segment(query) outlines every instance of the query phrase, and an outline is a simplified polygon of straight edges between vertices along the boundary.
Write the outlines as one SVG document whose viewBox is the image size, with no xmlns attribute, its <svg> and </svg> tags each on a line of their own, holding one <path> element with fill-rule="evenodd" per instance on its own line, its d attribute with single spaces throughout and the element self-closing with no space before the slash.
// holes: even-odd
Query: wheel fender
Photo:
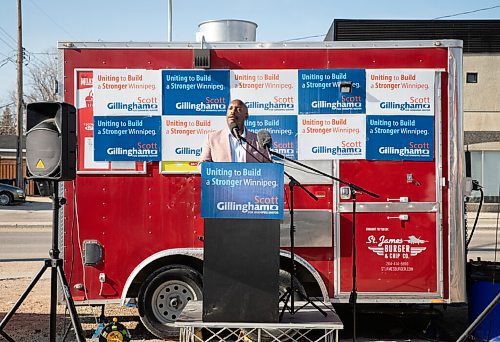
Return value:
<svg viewBox="0 0 500 342">
<path fill-rule="evenodd" d="M 199 248 L 179 248 L 175 249 L 170 249 L 161 251 L 154 254 L 145 259 L 139 264 L 133 270 L 128 277 L 123 289 L 120 301 L 120 305 L 125 306 L 127 298 L 127 294 L 133 282 L 138 275 L 145 267 L 154 262 L 160 259 L 165 257 L 179 255 L 193 257 L 198 259 L 203 260 L 203 249 Z"/>
<path fill-rule="evenodd" d="M 328 291 L 325 284 L 318 271 L 306 260 L 296 254 L 295 255 L 295 262 L 301 265 L 313 276 L 317 283 L 321 291 L 323 298 L 323 302 L 328 303 L 329 302 L 329 298 Z M 289 251 L 285 250 L 280 250 L 280 256 L 283 257 L 290 259 L 291 258 L 291 254 Z"/>
<path fill-rule="evenodd" d="M 178 255 L 188 256 L 203 260 L 203 249 L 199 248 L 180 248 L 176 249 L 164 250 L 156 253 L 143 260 L 141 263 L 136 266 L 127 279 L 122 292 L 120 303 L 122 306 L 126 304 L 128 290 L 140 271 L 153 262 L 164 257 Z M 324 301 L 328 303 L 329 299 L 328 291 L 325 284 L 319 273 L 317 271 L 311 264 L 301 257 L 295 254 L 295 261 L 306 269 L 314 278 L 320 288 Z M 290 259 L 291 255 L 289 251 L 284 250 L 280 250 L 280 256 Z"/>
</svg>

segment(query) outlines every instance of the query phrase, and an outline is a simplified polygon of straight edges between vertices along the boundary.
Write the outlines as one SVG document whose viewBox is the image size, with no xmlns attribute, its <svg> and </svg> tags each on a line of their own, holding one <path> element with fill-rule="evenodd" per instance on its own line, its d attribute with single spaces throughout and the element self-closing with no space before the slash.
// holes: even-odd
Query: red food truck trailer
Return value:
<svg viewBox="0 0 500 342">
<path fill-rule="evenodd" d="M 203 220 L 200 216 L 200 178 L 197 159 L 205 134 L 224 126 L 224 112 L 229 98 L 241 97 L 249 108 L 251 130 L 267 129 L 274 137 L 273 150 L 379 195 L 378 199 L 358 192 L 356 201 L 355 238 L 358 303 L 446 303 L 465 302 L 464 191 L 464 166 L 462 112 L 462 42 L 453 40 L 424 41 L 268 43 L 254 42 L 188 43 L 149 43 L 59 42 L 63 101 L 74 104 L 77 109 L 78 145 L 77 180 L 65 182 L 60 194 L 68 200 L 61 216 L 64 266 L 76 304 L 136 303 L 143 323 L 154 335 L 167 336 L 165 324 L 176 320 L 187 301 L 202 297 L 203 251 Z M 352 289 L 353 237 L 353 197 L 344 185 L 287 161 L 284 168 L 319 198 L 316 202 L 298 188 L 295 192 L 295 244 L 297 280 L 309 296 L 336 303 L 347 303 Z M 159 116 L 161 139 L 142 148 L 162 150 L 160 159 L 118 159 L 111 156 L 129 148 L 113 149 L 100 136 L 120 135 L 120 125 L 125 126 L 124 137 L 134 126 L 134 116 L 145 110 L 141 119 Z M 281 265 L 283 286 L 290 272 L 289 214 L 285 214 L 281 227 Z M 149 133 L 144 120 L 137 122 L 143 136 Z M 121 109 L 122 121 L 113 121 L 113 114 Z M 285 186 L 285 209 L 289 204 L 289 189 Z"/>
</svg>

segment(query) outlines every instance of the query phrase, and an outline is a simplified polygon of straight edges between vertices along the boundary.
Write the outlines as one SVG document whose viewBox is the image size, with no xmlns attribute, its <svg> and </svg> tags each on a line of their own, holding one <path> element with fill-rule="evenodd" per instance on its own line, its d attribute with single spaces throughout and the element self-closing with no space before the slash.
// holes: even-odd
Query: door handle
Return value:
<svg viewBox="0 0 500 342">
<path fill-rule="evenodd" d="M 397 216 L 387 216 L 387 219 L 398 219 L 402 221 L 407 221 L 409 219 L 409 215 L 407 214 L 401 214 Z"/>
<path fill-rule="evenodd" d="M 409 198 L 407 197 L 400 197 L 398 198 L 387 198 L 387 202 L 396 201 L 402 203 L 407 203 L 409 202 Z"/>
</svg>

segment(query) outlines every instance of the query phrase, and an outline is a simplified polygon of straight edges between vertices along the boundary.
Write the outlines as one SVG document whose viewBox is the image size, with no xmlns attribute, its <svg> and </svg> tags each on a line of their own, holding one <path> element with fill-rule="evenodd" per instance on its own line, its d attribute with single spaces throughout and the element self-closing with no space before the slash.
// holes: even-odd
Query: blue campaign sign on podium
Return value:
<svg viewBox="0 0 500 342">
<path fill-rule="evenodd" d="M 284 168 L 283 164 L 263 163 L 217 163 L 203 162 L 201 166 L 201 178 L 202 182 L 201 193 L 201 217 L 206 218 L 230 218 L 253 219 L 283 219 L 283 182 Z"/>
</svg>

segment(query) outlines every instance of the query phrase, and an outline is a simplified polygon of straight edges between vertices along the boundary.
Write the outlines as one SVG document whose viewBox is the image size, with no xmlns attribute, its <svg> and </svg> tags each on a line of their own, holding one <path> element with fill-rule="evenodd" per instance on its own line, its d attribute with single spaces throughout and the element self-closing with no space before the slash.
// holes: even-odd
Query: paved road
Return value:
<svg viewBox="0 0 500 342">
<path fill-rule="evenodd" d="M 0 228 L 6 228 L 4 227 L 15 228 L 33 227 L 42 228 L 50 228 L 52 225 L 53 210 L 52 212 L 52 201 L 46 197 L 28 197 L 28 202 L 9 206 L 0 206 Z"/>
<path fill-rule="evenodd" d="M 37 228 L 13 229 L 0 229 L 0 256 L 0 261 L 3 261 L 7 259 L 33 259 L 46 258 L 51 247 L 51 229 Z"/>
<path fill-rule="evenodd" d="M 48 252 L 51 246 L 52 216 L 52 202 L 50 198 L 44 197 L 29 197 L 26 203 L 3 207 L 5 206 L 0 206 L 0 261 L 6 260 L 25 259 L 39 259 L 48 257 Z"/>
<path fill-rule="evenodd" d="M 495 248 L 497 237 L 494 229 L 478 229 L 474 234 L 469 246 L 469 251 L 466 259 L 471 259 L 476 260 L 477 258 L 481 258 L 481 260 L 490 261 L 495 261 Z M 497 249 L 496 256 L 496 261 L 500 261 L 500 230 L 498 233 L 498 242 L 496 248 Z"/>
<path fill-rule="evenodd" d="M 482 260 L 489 261 L 500 261 L 500 218 L 497 213 L 481 213 L 476 229 L 470 243 L 467 258 L 469 260 L 471 259 L 476 260 L 479 256 Z M 470 236 L 475 217 L 475 213 L 470 213 L 468 221 L 468 233 Z M 496 231 L 498 226 L 498 232 Z"/>
</svg>

